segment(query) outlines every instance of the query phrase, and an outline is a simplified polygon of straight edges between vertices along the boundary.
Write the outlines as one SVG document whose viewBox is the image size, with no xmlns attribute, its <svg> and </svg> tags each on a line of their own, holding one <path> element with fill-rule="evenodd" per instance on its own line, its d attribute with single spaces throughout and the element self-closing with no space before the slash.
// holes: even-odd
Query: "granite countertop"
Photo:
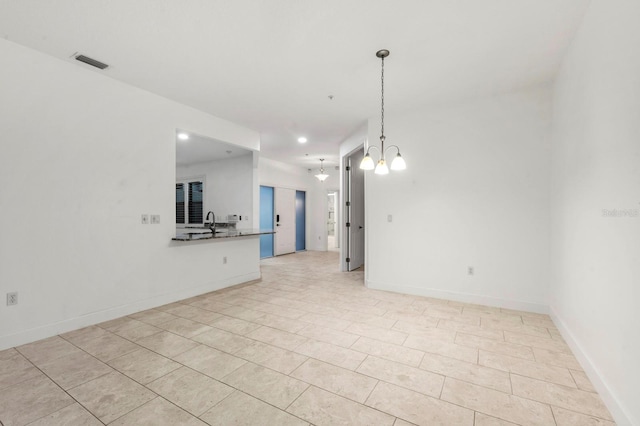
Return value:
<svg viewBox="0 0 640 426">
<path fill-rule="evenodd" d="M 184 229 L 177 232 L 176 237 L 172 238 L 173 241 L 193 241 L 221 239 L 270 234 L 274 234 L 276 231 L 269 229 L 243 229 L 239 230 L 233 229 L 217 229 L 214 234 L 210 230 L 199 228 L 199 231 L 192 231 L 188 229 Z"/>
</svg>

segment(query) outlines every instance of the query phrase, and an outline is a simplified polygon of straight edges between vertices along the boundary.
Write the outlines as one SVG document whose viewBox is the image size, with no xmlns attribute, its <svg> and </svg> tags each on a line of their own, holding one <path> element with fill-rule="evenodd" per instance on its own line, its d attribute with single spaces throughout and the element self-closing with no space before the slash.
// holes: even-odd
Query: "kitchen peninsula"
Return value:
<svg viewBox="0 0 640 426">
<path fill-rule="evenodd" d="M 187 229 L 179 230 L 184 232 L 180 232 L 175 235 L 177 236 L 171 239 L 174 241 L 184 241 L 217 240 L 232 238 L 255 236 L 270 234 L 275 234 L 274 230 L 243 229 L 236 229 L 228 228 L 228 229 L 209 231 L 202 230 L 198 231 L 191 231 Z"/>
</svg>

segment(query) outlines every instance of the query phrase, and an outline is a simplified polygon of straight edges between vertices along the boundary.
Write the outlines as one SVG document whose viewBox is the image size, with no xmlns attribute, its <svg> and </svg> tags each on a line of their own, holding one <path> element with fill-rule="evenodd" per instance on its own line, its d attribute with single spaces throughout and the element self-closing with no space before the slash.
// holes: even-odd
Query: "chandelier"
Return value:
<svg viewBox="0 0 640 426">
<path fill-rule="evenodd" d="M 381 70 L 381 134 L 380 139 L 381 143 L 381 147 L 373 146 L 368 147 L 364 157 L 360 164 L 360 168 L 364 170 L 373 170 L 375 164 L 370 152 L 374 148 L 379 151 L 380 158 L 375 167 L 375 174 L 385 175 L 389 173 L 389 168 L 386 161 L 386 155 L 387 151 L 394 148 L 397 152 L 391 164 L 391 170 L 402 170 L 406 169 L 406 164 L 400 153 L 399 147 L 396 145 L 390 145 L 385 150 L 384 119 L 384 59 L 389 56 L 390 52 L 387 50 L 379 50 L 376 54 L 377 57 L 381 59 L 382 66 Z"/>
<path fill-rule="evenodd" d="M 323 167 L 323 163 L 324 159 L 320 159 L 321 163 L 320 169 L 320 173 L 314 176 L 322 182 L 326 180 L 329 176 L 328 174 L 325 174 Z"/>
</svg>

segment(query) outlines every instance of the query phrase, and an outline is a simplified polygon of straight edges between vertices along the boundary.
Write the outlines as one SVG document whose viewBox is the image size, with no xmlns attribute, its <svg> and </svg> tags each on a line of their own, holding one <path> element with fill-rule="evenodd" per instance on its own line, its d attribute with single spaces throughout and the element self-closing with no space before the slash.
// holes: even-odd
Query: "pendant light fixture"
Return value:
<svg viewBox="0 0 640 426">
<path fill-rule="evenodd" d="M 324 159 L 320 159 L 321 162 L 320 173 L 314 176 L 320 181 L 323 182 L 329 177 L 329 175 L 324 173 L 323 164 Z"/>
<path fill-rule="evenodd" d="M 374 161 L 369 152 L 374 148 L 380 152 L 380 158 L 375 167 L 375 173 L 377 174 L 384 175 L 389 173 L 389 168 L 387 165 L 385 156 L 387 151 L 390 149 L 395 148 L 397 153 L 391 164 L 391 170 L 402 170 L 406 169 L 406 164 L 400 153 L 399 147 L 396 145 L 390 145 L 385 150 L 384 119 L 384 59 L 389 56 L 390 52 L 387 50 L 379 50 L 376 54 L 377 57 L 381 59 L 382 64 L 381 73 L 381 134 L 380 139 L 381 143 L 381 147 L 369 146 L 362 161 L 361 160 L 360 168 L 364 170 L 374 170 Z"/>
</svg>

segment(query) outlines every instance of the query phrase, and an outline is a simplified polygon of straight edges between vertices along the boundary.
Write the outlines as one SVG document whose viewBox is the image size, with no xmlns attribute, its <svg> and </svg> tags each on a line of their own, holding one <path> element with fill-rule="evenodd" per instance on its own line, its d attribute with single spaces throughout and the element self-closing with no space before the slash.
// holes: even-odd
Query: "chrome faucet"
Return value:
<svg viewBox="0 0 640 426">
<path fill-rule="evenodd" d="M 206 216 L 205 221 L 205 227 L 208 223 L 209 228 L 213 231 L 215 231 L 215 215 L 213 211 L 209 211 Z M 212 216 L 212 220 L 213 221 L 209 222 L 209 218 L 210 214 Z"/>
</svg>

